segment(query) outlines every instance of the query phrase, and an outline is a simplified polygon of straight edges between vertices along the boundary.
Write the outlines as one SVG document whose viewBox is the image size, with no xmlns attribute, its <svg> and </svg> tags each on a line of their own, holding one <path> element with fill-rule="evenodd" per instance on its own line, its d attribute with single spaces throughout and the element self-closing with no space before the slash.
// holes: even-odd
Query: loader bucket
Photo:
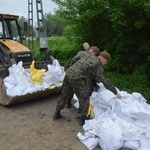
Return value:
<svg viewBox="0 0 150 150">
<path fill-rule="evenodd" d="M 32 100 L 38 99 L 43 97 L 59 93 L 61 92 L 62 86 L 60 86 L 61 85 L 63 84 L 61 82 L 59 86 L 59 87 L 57 86 L 52 85 L 48 88 L 44 90 L 31 93 L 26 93 L 28 94 L 17 96 L 19 95 L 12 97 L 8 96 L 7 94 L 6 87 L 5 87 L 3 79 L 8 76 L 8 68 L 11 66 L 4 67 L 6 68 L 0 68 L 0 105 L 5 106 L 7 106 L 22 102 Z M 47 64 L 51 64 L 48 62 L 45 61 L 41 62 L 36 62 L 35 64 L 36 68 L 40 69 L 43 68 L 47 70 Z M 32 63 L 25 63 L 24 66 L 24 68 L 29 68 L 31 64 Z"/>
<path fill-rule="evenodd" d="M 0 78 L 0 105 L 5 106 L 7 106 L 22 102 L 36 99 L 50 95 L 57 94 L 55 93 L 60 93 L 62 87 L 54 87 L 49 89 L 43 90 L 45 91 L 40 91 L 29 94 L 31 93 L 29 93 L 25 95 L 18 96 L 12 97 L 7 96 L 6 91 L 6 89 L 4 85 L 3 80 L 4 79 Z"/>
</svg>

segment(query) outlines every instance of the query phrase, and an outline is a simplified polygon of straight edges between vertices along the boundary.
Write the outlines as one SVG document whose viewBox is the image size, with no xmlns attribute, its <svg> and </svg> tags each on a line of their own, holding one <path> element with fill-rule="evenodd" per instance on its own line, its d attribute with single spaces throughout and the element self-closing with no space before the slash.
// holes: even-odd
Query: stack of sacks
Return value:
<svg viewBox="0 0 150 150">
<path fill-rule="evenodd" d="M 6 94 L 11 97 L 19 96 L 24 95 L 30 93 L 30 94 L 39 91 L 44 91 L 45 89 L 49 89 L 54 86 L 56 87 L 61 86 L 62 86 L 62 82 L 64 78 L 65 74 L 64 67 L 63 67 L 59 64 L 58 60 L 54 59 L 53 63 L 50 65 L 48 65 L 48 70 L 46 73 L 44 69 L 38 70 L 37 71 L 35 67 L 34 69 L 34 64 L 32 63 L 30 67 L 30 69 L 24 69 L 23 66 L 23 62 L 21 61 L 17 64 L 12 65 L 9 69 L 9 76 L 8 76 L 3 80 L 6 88 Z M 59 76 L 59 78 L 56 78 L 56 76 Z M 37 80 L 35 79 L 39 79 L 39 83 Z"/>
<path fill-rule="evenodd" d="M 54 83 L 56 86 L 60 86 L 63 84 L 61 83 L 63 80 L 65 75 L 65 71 L 63 65 L 62 67 L 56 59 L 54 59 L 52 65 L 49 64 L 47 67 L 48 67 L 48 71 L 46 75 L 48 78 L 48 76 L 52 76 L 53 79 L 55 79 L 55 81 L 58 81 Z"/>
<path fill-rule="evenodd" d="M 149 150 L 150 148 L 150 105 L 146 103 L 146 99 L 139 93 L 134 93 L 130 94 L 126 92 L 117 90 L 121 94 L 123 98 L 121 99 L 117 99 L 117 97 L 111 92 L 104 87 L 103 84 L 99 84 L 100 88 L 98 92 L 93 92 L 90 99 L 90 103 L 94 106 L 93 112 L 95 117 L 94 118 L 90 120 L 86 120 L 84 126 L 83 125 L 84 134 L 83 134 L 79 132 L 77 136 L 82 143 L 90 150 L 91 150 L 99 145 L 102 149 L 103 150 L 116 150 L 122 148 L 120 147 L 125 147 L 136 150 Z"/>
</svg>

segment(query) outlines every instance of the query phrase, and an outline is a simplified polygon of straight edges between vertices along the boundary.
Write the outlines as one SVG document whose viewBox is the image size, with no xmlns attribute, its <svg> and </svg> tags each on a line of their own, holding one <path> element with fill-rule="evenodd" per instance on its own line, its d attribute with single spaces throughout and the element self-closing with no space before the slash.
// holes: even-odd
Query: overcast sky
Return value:
<svg viewBox="0 0 150 150">
<path fill-rule="evenodd" d="M 10 0 L 4 1 L 6 0 L 1 0 L 0 5 L 0 13 L 12 14 L 16 15 L 23 16 L 26 18 L 28 18 L 28 0 Z M 57 5 L 53 2 L 50 0 L 44 0 L 42 1 L 43 7 L 43 13 L 46 14 L 44 13 L 49 13 L 49 12 L 53 14 L 54 14 L 54 10 L 57 9 Z M 36 20 L 36 15 L 37 17 L 36 12 L 36 6 L 35 1 L 37 0 L 33 0 L 33 5 L 34 11 L 32 12 L 34 12 L 33 16 L 35 19 L 32 20 Z"/>
</svg>

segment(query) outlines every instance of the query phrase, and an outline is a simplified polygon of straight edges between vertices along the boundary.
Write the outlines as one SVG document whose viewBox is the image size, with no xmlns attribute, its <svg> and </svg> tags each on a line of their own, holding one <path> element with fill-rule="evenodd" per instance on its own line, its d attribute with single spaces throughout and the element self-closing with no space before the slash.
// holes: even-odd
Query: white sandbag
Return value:
<svg viewBox="0 0 150 150">
<path fill-rule="evenodd" d="M 8 68 L 9 74 L 10 75 L 14 74 L 14 72 L 18 72 L 18 70 L 22 71 L 23 68 L 22 67 L 23 62 L 21 61 L 19 62 L 17 63 L 19 64 L 14 64 L 10 67 Z"/>
<path fill-rule="evenodd" d="M 26 78 L 22 78 L 22 79 L 16 86 L 16 88 L 19 88 L 21 92 L 21 96 L 22 94 L 26 89 L 30 87 L 30 85 Z"/>
<path fill-rule="evenodd" d="M 100 92 L 104 90 L 106 90 L 106 89 L 102 83 L 98 83 L 99 87 L 100 87 L 98 91 L 99 92 Z"/>
<path fill-rule="evenodd" d="M 16 86 L 18 84 L 18 81 L 15 79 L 13 75 L 7 76 L 6 78 L 5 77 L 3 81 L 4 81 L 4 85 L 6 86 L 6 88 L 10 88 L 10 86 L 8 84 Z M 9 83 L 7 84 L 7 83 Z"/>
<path fill-rule="evenodd" d="M 132 94 L 133 98 L 138 100 L 142 102 L 146 102 L 147 101 L 140 93 L 134 92 Z"/>
<path fill-rule="evenodd" d="M 14 65 L 13 69 L 15 70 L 11 70 L 14 72 L 11 72 L 11 75 L 13 75 L 15 79 L 19 82 L 20 82 L 25 75 L 25 71 L 23 67 L 23 62 L 21 61 L 16 65 Z M 10 66 L 10 68 L 11 68 L 11 67 Z"/>
<path fill-rule="evenodd" d="M 52 75 L 53 77 L 54 75 L 54 77 L 57 81 L 62 82 L 64 78 L 65 74 L 64 67 L 63 67 L 59 64 L 58 60 L 54 59 L 53 63 L 51 64 L 53 65 L 47 65 L 48 69 L 48 72 L 49 70 Z"/>
<path fill-rule="evenodd" d="M 101 124 L 99 128 L 97 128 L 96 133 L 98 134 L 100 141 L 99 139 L 99 144 L 102 149 L 105 150 L 116 150 L 121 148 L 123 144 L 122 136 L 122 132 L 118 125 L 113 122 L 110 118 L 106 118 L 102 124 Z"/>
<path fill-rule="evenodd" d="M 118 97 L 109 97 L 103 84 L 100 84 L 100 88 L 97 92 L 93 92 L 90 98 L 90 102 L 94 107 L 93 112 L 96 117 L 90 120 L 86 120 L 84 126 L 83 124 L 83 129 L 87 134 L 88 130 L 90 130 L 96 133 L 94 134 L 99 137 L 99 145 L 102 149 L 103 150 L 114 150 L 118 149 L 122 147 L 127 147 L 132 149 L 141 150 L 150 150 L 150 105 L 146 103 L 146 101 L 142 95 L 138 93 L 135 93 L 135 92 L 131 94 L 124 91 L 120 91 L 118 90 L 121 95 L 122 95 L 122 99 L 120 100 L 116 98 Z M 142 134 L 145 135 L 145 138 L 141 137 Z"/>
<path fill-rule="evenodd" d="M 139 140 L 128 140 L 130 141 L 126 140 L 128 141 L 124 141 L 123 147 L 125 147 L 130 149 L 134 149 L 135 150 L 139 148 L 140 146 Z"/>
<path fill-rule="evenodd" d="M 55 83 L 53 84 L 57 87 L 61 87 L 62 86 L 62 82 L 58 83 Z"/>
<path fill-rule="evenodd" d="M 4 81 L 4 85 L 6 89 L 10 89 L 12 85 L 11 83 L 7 82 Z M 15 86 L 14 84 L 13 86 Z"/>
<path fill-rule="evenodd" d="M 19 88 L 14 86 L 10 86 L 12 87 L 6 90 L 7 95 L 11 97 L 15 97 L 16 95 L 20 96 L 21 94 L 21 92 Z"/>
<path fill-rule="evenodd" d="M 72 100 L 79 101 L 76 95 L 77 94 L 74 94 Z"/>
<path fill-rule="evenodd" d="M 110 91 L 109 90 L 105 90 L 101 92 L 101 95 L 104 100 L 108 103 L 111 99 L 116 98 L 116 95 Z M 107 98 L 106 96 L 107 94 Z"/>
<path fill-rule="evenodd" d="M 150 150 L 149 148 L 143 148 L 141 147 L 136 150 Z"/>
<path fill-rule="evenodd" d="M 147 110 L 141 105 L 142 104 L 137 101 L 132 101 L 134 102 L 129 103 L 128 107 L 127 107 L 121 111 L 124 113 L 124 114 L 129 116 L 130 117 L 142 120 L 149 119 L 150 119 L 150 110 Z M 146 114 L 146 119 L 145 117 Z"/>
<path fill-rule="evenodd" d="M 50 87 L 50 85 L 48 83 L 44 82 L 43 85 L 43 90 L 42 88 L 43 92 L 45 89 L 49 89 Z"/>
<path fill-rule="evenodd" d="M 99 138 L 97 137 L 94 136 L 96 135 L 83 135 L 79 132 L 77 135 L 78 139 L 89 149 L 87 150 L 92 150 L 96 147 L 97 147 L 99 142 Z"/>
<path fill-rule="evenodd" d="M 98 119 L 93 118 L 95 119 L 85 120 L 85 124 L 83 125 L 83 129 L 85 132 L 86 133 L 88 131 L 94 131 L 92 132 L 96 134 L 94 135 L 97 135 L 95 131 L 96 131 L 96 130 L 99 126 L 99 124 L 97 120 Z"/>
<path fill-rule="evenodd" d="M 107 109 L 111 106 L 108 105 L 108 103 L 106 103 L 105 99 L 103 99 L 100 93 L 102 92 L 98 93 L 99 92 L 93 92 L 90 98 L 90 104 L 92 104 L 94 106 L 98 105 L 98 106 L 102 108 Z"/>
<path fill-rule="evenodd" d="M 54 79 L 54 75 L 53 77 L 50 71 L 48 71 L 44 73 L 43 77 L 46 83 L 49 83 L 47 84 L 52 85 L 58 82 L 56 79 L 55 77 Z"/>
<path fill-rule="evenodd" d="M 44 84 L 40 85 L 35 84 L 35 89 L 36 87 L 37 91 L 43 91 L 43 85 Z"/>
<path fill-rule="evenodd" d="M 138 140 L 141 134 L 139 127 L 134 124 L 134 122 L 128 121 L 127 121 L 124 119 L 119 117 L 118 116 L 117 121 L 114 122 L 120 127 L 120 128 L 122 132 L 123 136 L 123 140 Z"/>
<path fill-rule="evenodd" d="M 93 114 L 94 112 L 94 117 L 96 118 L 102 114 L 103 112 L 104 114 L 104 109 L 100 107 L 98 106 L 100 105 L 94 105 Z"/>
<path fill-rule="evenodd" d="M 143 133 L 140 137 L 139 142 L 140 140 L 140 146 L 138 150 L 142 150 L 149 149 L 150 150 L 150 137 L 146 137 Z"/>
<path fill-rule="evenodd" d="M 33 88 L 29 87 L 23 91 L 22 95 L 25 95 L 31 93 L 29 94 L 33 93 L 32 89 Z"/>
<path fill-rule="evenodd" d="M 79 109 L 79 102 L 77 100 L 76 104 L 75 102 L 73 106 L 77 109 Z"/>
</svg>

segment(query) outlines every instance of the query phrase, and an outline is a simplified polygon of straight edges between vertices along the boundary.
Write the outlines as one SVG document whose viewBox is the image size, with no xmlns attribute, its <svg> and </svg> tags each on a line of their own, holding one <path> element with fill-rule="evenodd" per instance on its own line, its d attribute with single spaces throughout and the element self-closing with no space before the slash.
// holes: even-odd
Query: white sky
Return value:
<svg viewBox="0 0 150 150">
<path fill-rule="evenodd" d="M 10 0 L 4 1 L 6 0 L 1 0 L 0 5 L 0 13 L 12 14 L 20 16 L 20 17 L 23 16 L 26 18 L 28 18 L 28 0 Z M 44 15 L 46 13 L 50 13 L 54 14 L 54 10 L 57 9 L 57 5 L 53 2 L 50 0 L 44 0 L 42 1 L 43 7 L 43 11 Z M 36 11 L 36 6 L 35 1 L 37 0 L 33 0 L 33 8 L 34 8 L 33 12 L 34 12 L 33 16 L 34 17 L 33 19 L 35 23 L 36 20 L 36 16 L 37 18 Z"/>
</svg>

